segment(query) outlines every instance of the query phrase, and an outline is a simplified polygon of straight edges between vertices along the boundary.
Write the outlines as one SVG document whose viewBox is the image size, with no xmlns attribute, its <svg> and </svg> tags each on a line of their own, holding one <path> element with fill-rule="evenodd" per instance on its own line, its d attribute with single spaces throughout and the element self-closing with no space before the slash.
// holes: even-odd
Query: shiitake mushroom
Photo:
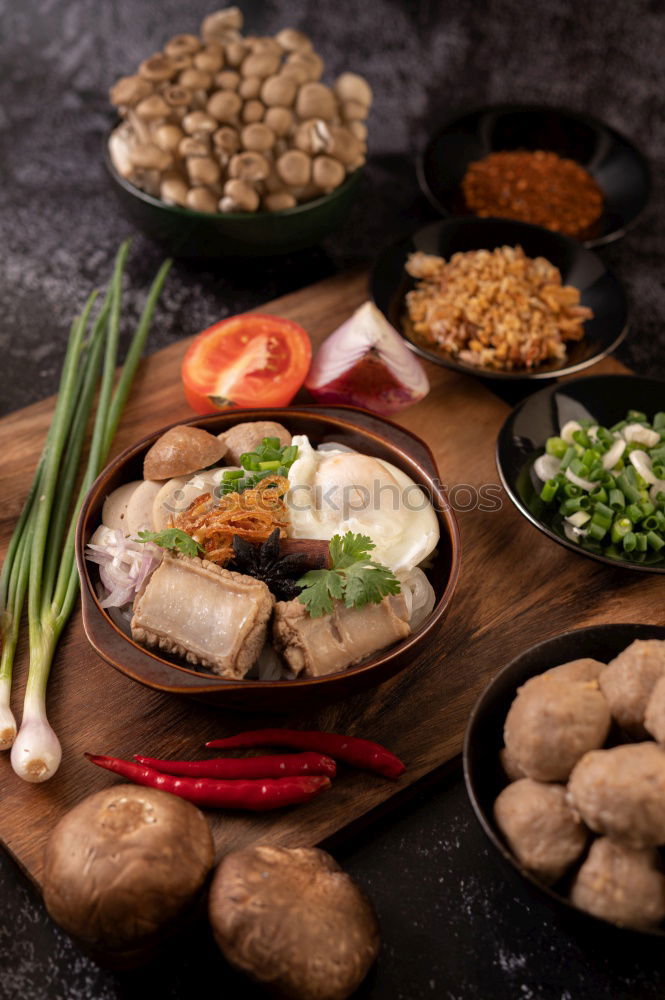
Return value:
<svg viewBox="0 0 665 1000">
<path fill-rule="evenodd" d="M 209 916 L 215 940 L 227 960 L 281 997 L 296 1000 L 345 1000 L 358 988 L 377 956 L 380 942 L 378 922 L 370 902 L 329 854 L 314 848 L 287 848 L 264 845 L 228 853 L 218 867 L 211 886 L 209 901 Z"/>
<path fill-rule="evenodd" d="M 236 6 L 211 13 L 201 23 L 201 36 L 183 33 L 168 39 L 162 51 L 143 59 L 136 74 L 119 79 L 109 94 L 124 120 L 109 140 L 110 155 L 119 172 L 133 183 L 173 204 L 182 204 L 200 211 L 278 211 L 331 191 L 365 161 L 367 129 L 365 123 L 372 101 L 371 87 L 359 74 L 342 73 L 330 87 L 320 81 L 324 64 L 306 35 L 294 28 L 283 28 L 275 37 L 241 36 L 242 13 Z M 260 154 L 269 165 L 250 177 L 231 166 L 238 155 Z"/>
<path fill-rule="evenodd" d="M 214 862 L 214 846 L 208 822 L 197 808 L 181 799 L 158 790 L 123 784 L 109 787 L 82 800 L 60 820 L 52 832 L 46 848 L 43 888 L 45 906 L 55 922 L 94 952 L 127 964 L 181 924 L 204 885 Z"/>
</svg>

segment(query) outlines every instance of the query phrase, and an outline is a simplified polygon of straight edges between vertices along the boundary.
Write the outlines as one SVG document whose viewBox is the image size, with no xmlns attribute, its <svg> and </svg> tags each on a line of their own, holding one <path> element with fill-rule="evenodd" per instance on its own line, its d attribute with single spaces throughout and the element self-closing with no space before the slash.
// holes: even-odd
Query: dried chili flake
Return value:
<svg viewBox="0 0 665 1000">
<path fill-rule="evenodd" d="M 518 150 L 495 152 L 469 165 L 462 182 L 462 189 L 467 207 L 476 215 L 504 217 L 539 225 L 572 236 L 577 236 L 591 229 L 603 212 L 603 194 L 595 180 L 580 164 L 551 152 Z"/>
</svg>

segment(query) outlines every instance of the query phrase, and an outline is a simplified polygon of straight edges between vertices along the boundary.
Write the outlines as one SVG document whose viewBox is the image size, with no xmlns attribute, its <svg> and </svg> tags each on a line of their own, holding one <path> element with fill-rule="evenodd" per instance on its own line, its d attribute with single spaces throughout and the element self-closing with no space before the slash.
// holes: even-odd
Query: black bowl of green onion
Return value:
<svg viewBox="0 0 665 1000">
<path fill-rule="evenodd" d="M 596 560 L 637 570 L 665 573 L 665 381 L 625 374 L 585 377 L 550 386 L 527 398 L 510 414 L 499 434 L 497 445 L 497 466 L 503 484 L 512 502 L 531 523 L 558 543 Z"/>
</svg>

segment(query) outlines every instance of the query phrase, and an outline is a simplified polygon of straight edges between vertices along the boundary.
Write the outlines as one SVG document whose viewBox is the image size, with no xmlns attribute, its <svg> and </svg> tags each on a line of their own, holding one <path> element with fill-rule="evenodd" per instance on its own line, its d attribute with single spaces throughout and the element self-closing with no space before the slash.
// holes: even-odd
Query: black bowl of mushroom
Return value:
<svg viewBox="0 0 665 1000">
<path fill-rule="evenodd" d="M 665 931 L 665 626 L 613 623 L 575 630 L 534 645 L 508 664 L 485 689 L 471 714 L 464 745 L 464 772 L 467 791 L 480 825 L 501 856 L 563 920 L 576 930 L 591 933 L 615 929 L 663 938 Z"/>
<path fill-rule="evenodd" d="M 265 255 L 289 251 L 315 244 L 345 220 L 357 192 L 366 152 L 367 119 L 373 95 L 366 81 L 355 73 L 342 73 L 330 87 L 321 81 L 324 65 L 306 35 L 287 27 L 272 37 L 242 36 L 242 13 L 236 8 L 227 8 L 205 17 L 199 35 L 179 34 L 168 40 L 163 50 L 143 60 L 135 74 L 118 79 L 109 95 L 120 116 L 105 144 L 106 164 L 124 212 L 138 226 L 178 256 Z"/>
</svg>

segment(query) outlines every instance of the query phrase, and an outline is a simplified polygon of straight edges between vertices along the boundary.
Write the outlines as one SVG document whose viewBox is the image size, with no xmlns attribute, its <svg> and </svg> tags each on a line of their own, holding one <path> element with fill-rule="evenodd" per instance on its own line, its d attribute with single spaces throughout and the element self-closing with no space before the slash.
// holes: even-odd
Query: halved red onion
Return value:
<svg viewBox="0 0 665 1000">
<path fill-rule="evenodd" d="M 429 393 L 429 382 L 422 366 L 397 332 L 374 304 L 368 301 L 324 341 L 315 358 L 305 383 L 306 388 L 318 402 L 343 403 L 360 406 L 381 414 L 390 414 L 419 401 Z"/>
</svg>

